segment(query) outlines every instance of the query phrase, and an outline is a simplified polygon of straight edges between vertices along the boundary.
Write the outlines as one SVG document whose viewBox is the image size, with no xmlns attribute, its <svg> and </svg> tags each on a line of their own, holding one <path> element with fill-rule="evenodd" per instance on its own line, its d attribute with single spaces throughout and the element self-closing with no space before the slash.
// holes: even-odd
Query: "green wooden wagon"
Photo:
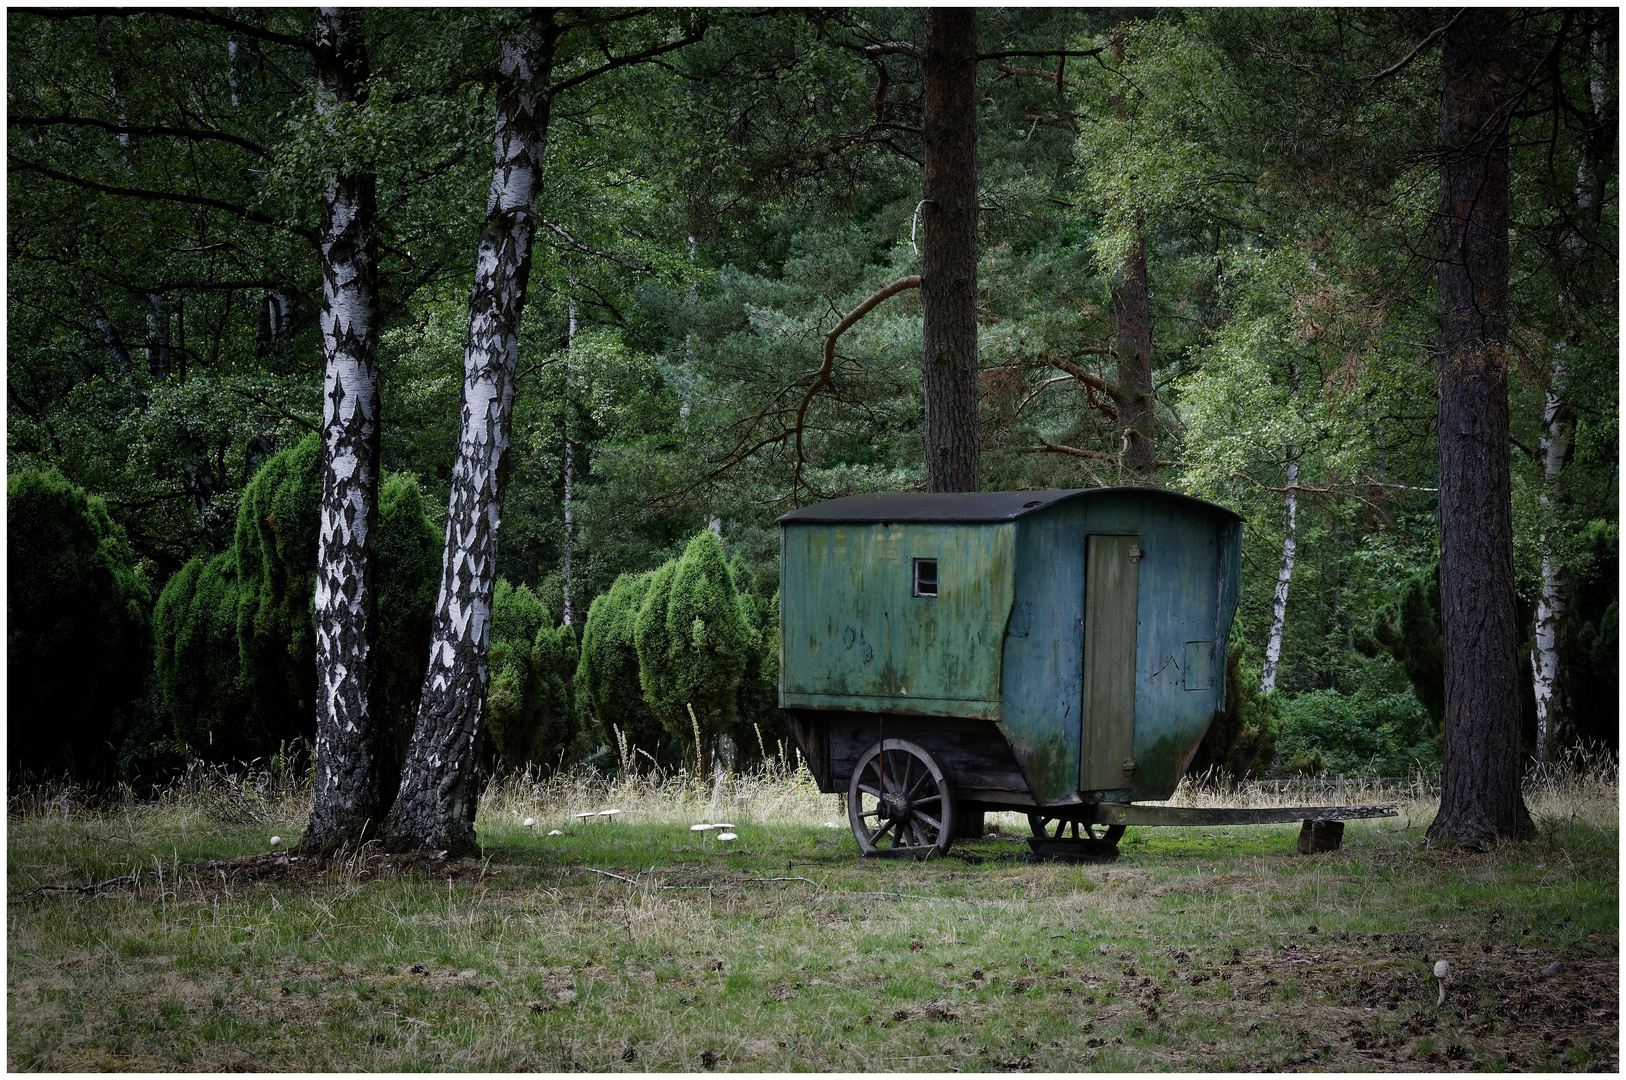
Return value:
<svg viewBox="0 0 1626 1080">
<path fill-rule="evenodd" d="M 1133 805 L 1169 798 L 1225 696 L 1224 648 L 1239 596 L 1241 517 L 1219 506 L 1157 489 L 1113 488 L 952 494 L 907 492 L 856 495 L 809 506 L 781 517 L 780 705 L 823 792 L 846 792 L 852 831 L 865 853 L 943 853 L 957 835 L 979 835 L 987 811 L 1026 811 L 1037 850 L 1110 857 L 1125 826 L 1369 816 L 1378 808 L 1201 812 Z"/>
</svg>

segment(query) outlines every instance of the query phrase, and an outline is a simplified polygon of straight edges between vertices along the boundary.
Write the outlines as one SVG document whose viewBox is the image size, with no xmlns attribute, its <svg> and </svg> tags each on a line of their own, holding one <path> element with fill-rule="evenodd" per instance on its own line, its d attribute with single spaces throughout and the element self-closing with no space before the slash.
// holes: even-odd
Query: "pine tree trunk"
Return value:
<svg viewBox="0 0 1626 1080">
<path fill-rule="evenodd" d="M 1441 613 L 1445 664 L 1445 746 L 1440 810 L 1428 832 L 1428 838 L 1481 847 L 1534 832 L 1521 792 L 1520 699 L 1517 671 L 1518 632 L 1513 579 L 1507 379 L 1507 326 L 1509 191 L 1506 73 L 1499 59 L 1509 20 L 1506 11 L 1477 11 L 1461 18 L 1443 40 L 1441 226 L 1445 247 L 1436 266 L 1441 314 L 1438 424 Z"/>
<path fill-rule="evenodd" d="M 1149 288 L 1144 233 L 1138 229 L 1134 244 L 1127 255 L 1111 290 L 1115 321 L 1114 351 L 1116 355 L 1117 406 L 1120 464 L 1126 480 L 1136 484 L 1154 484 L 1156 480 L 1156 457 L 1152 407 L 1151 330 L 1149 304 Z"/>
<path fill-rule="evenodd" d="M 389 754 L 375 667 L 378 636 L 375 575 L 379 483 L 378 304 L 375 177 L 367 172 L 340 172 L 324 195 L 319 246 L 323 276 L 323 301 L 320 324 L 325 362 L 323 418 L 323 483 L 314 609 L 317 680 L 314 806 L 300 843 L 301 851 L 321 855 L 361 843 L 366 832 L 377 830 L 387 809 Z M 318 111 L 329 115 L 340 103 L 365 101 L 368 58 L 356 13 L 326 8 L 318 10 L 313 58 L 318 85 Z"/>
<path fill-rule="evenodd" d="M 978 491 L 980 486 L 978 418 L 977 292 L 976 25 L 975 9 L 926 9 L 923 61 L 924 186 L 922 275 L 924 424 L 926 488 L 935 492 Z"/>
<path fill-rule="evenodd" d="M 530 270 L 540 175 L 550 104 L 546 93 L 557 30 L 548 14 L 528 23 L 501 45 L 495 138 L 495 164 L 471 297 L 459 448 L 453 471 L 441 584 L 433 625 L 429 666 L 396 802 L 385 824 L 385 844 L 394 851 L 427 846 L 462 855 L 475 850 L 476 753 L 482 703 L 487 686 L 487 658 L 498 532 L 506 473 L 520 322 Z"/>
<path fill-rule="evenodd" d="M 1271 627 L 1266 649 L 1261 679 L 1260 694 L 1269 694 L 1275 690 L 1281 653 L 1288 593 L 1296 556 L 1296 511 L 1299 464 L 1296 458 L 1296 448 L 1288 446 L 1290 458 L 1287 469 L 1287 490 L 1285 494 L 1284 535 L 1281 561 L 1273 598 Z"/>
</svg>

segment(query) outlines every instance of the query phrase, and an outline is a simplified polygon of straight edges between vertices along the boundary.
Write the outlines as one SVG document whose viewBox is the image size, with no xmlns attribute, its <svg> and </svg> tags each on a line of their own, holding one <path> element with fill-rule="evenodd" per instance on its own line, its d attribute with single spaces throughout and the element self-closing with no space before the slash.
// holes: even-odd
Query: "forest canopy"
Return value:
<svg viewBox="0 0 1626 1080">
<path fill-rule="evenodd" d="M 246 759 L 316 731 L 310 655 L 324 399 L 324 194 L 363 174 L 374 185 L 378 458 L 388 595 L 379 596 L 392 731 L 409 729 L 429 649 L 429 610 L 459 447 L 464 358 L 505 68 L 516 10 L 370 8 L 356 18 L 366 60 L 350 90 L 324 98 L 313 9 L 15 10 L 8 13 L 7 413 L 11 765 L 104 771 L 206 746 L 225 715 L 252 717 L 219 744 Z M 1438 364 L 1443 9 L 1000 9 L 978 10 L 974 83 L 976 439 L 983 490 L 1151 484 L 1199 496 L 1244 514 L 1243 582 L 1228 671 L 1238 690 L 1199 761 L 1240 773 L 1438 771 L 1442 712 Z M 558 15 L 514 378 L 496 567 L 485 768 L 561 763 L 641 731 L 664 761 L 690 760 L 686 737 L 769 751 L 779 514 L 824 497 L 926 486 L 923 293 L 898 283 L 922 273 L 926 79 L 920 9 L 600 9 Z M 1524 754 L 1618 741 L 1618 13 L 1572 8 L 1505 13 L 1508 173 L 1507 428 Z M 85 745 L 72 751 L 18 734 L 57 724 Z M 888 287 L 897 288 L 836 336 L 844 318 Z"/>
</svg>

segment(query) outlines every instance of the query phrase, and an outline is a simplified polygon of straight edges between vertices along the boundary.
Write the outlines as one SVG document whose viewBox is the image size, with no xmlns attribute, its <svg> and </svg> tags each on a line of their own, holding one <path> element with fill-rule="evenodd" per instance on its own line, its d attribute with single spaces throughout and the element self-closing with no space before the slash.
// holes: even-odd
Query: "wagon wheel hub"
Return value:
<svg viewBox="0 0 1626 1080">
<path fill-rule="evenodd" d="M 871 747 L 859 760 L 849 784 L 849 815 L 859 847 L 867 854 L 893 854 L 920 857 L 946 853 L 952 840 L 954 804 L 952 788 L 936 758 L 922 746 L 905 740 L 888 739 Z"/>
</svg>

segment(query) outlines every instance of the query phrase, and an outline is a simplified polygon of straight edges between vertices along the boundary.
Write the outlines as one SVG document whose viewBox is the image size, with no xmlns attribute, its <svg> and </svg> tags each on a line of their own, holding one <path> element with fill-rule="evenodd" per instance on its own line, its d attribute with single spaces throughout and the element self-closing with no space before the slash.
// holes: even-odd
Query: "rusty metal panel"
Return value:
<svg viewBox="0 0 1626 1080">
<path fill-rule="evenodd" d="M 1079 785 L 1086 789 L 1114 789 L 1128 786 L 1129 777 L 1135 771 L 1134 752 L 1136 729 L 1136 667 L 1139 599 L 1137 565 L 1141 557 L 1138 535 L 1093 535 L 1086 536 L 1082 702 L 1083 740 Z"/>
<path fill-rule="evenodd" d="M 1015 524 L 933 524 L 784 522 L 781 534 L 781 707 L 950 716 L 998 719 L 1001 699 L 1001 650 L 1013 594 Z M 937 596 L 915 596 L 915 561 L 936 559 Z"/>
</svg>

